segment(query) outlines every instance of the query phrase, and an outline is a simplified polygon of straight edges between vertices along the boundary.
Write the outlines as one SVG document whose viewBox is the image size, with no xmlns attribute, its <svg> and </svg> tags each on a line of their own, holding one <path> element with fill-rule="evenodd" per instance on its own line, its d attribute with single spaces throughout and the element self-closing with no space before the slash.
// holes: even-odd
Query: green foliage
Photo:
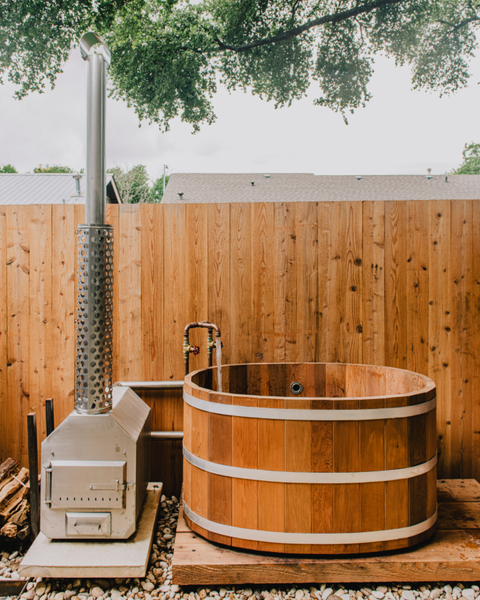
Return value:
<svg viewBox="0 0 480 600">
<path fill-rule="evenodd" d="M 126 171 L 119 167 L 115 167 L 107 170 L 108 173 L 112 173 L 124 203 L 146 203 L 151 202 L 151 195 L 148 174 L 145 165 L 137 165 Z"/>
<path fill-rule="evenodd" d="M 114 98 L 123 99 L 136 110 L 139 118 L 158 123 L 162 129 L 168 129 L 170 121 L 178 115 L 197 130 L 201 124 L 215 121 L 212 100 L 220 81 L 230 90 L 245 89 L 282 107 L 303 96 L 314 79 L 321 89 L 315 104 L 328 107 L 345 115 L 364 105 L 370 98 L 368 87 L 376 54 L 392 56 L 398 65 L 411 65 L 413 86 L 445 94 L 453 92 L 468 84 L 468 62 L 477 47 L 476 34 L 480 24 L 480 0 L 201 0 L 192 4 L 187 0 L 57 0 L 0 0 L 0 76 L 20 85 L 18 97 L 53 84 L 68 53 L 85 31 L 94 29 L 104 36 L 112 52 L 112 63 L 109 70 Z"/>
<path fill-rule="evenodd" d="M 1 166 L 0 169 L 0 173 L 17 173 L 17 171 L 13 165 L 9 164 Z"/>
<path fill-rule="evenodd" d="M 473 143 L 466 144 L 462 153 L 463 155 L 463 162 L 461 166 L 457 169 L 451 172 L 454 174 L 480 174 L 480 144 Z"/>
<path fill-rule="evenodd" d="M 36 173 L 75 173 L 77 172 L 67 166 L 53 165 L 52 166 L 48 165 L 44 166 L 40 164 L 38 167 L 34 168 L 33 172 Z"/>
<path fill-rule="evenodd" d="M 156 180 L 150 190 L 151 202 L 156 203 L 161 202 L 163 195 L 163 181 L 164 177 L 162 176 Z M 165 176 L 165 186 L 168 185 L 169 176 Z"/>
</svg>

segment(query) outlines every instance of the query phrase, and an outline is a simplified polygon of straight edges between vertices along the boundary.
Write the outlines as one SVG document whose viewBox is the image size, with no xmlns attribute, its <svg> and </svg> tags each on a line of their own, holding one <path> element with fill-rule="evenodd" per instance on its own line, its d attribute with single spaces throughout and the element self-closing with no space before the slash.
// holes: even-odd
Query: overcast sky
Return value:
<svg viewBox="0 0 480 600">
<path fill-rule="evenodd" d="M 409 68 L 396 68 L 391 60 L 378 58 L 370 88 L 373 98 L 365 109 L 359 109 L 349 119 L 349 126 L 344 125 L 341 116 L 325 108 L 312 106 L 316 95 L 313 87 L 308 97 L 287 108 L 275 110 L 273 105 L 243 92 L 231 94 L 222 89 L 214 100 L 217 122 L 211 126 L 203 126 L 200 133 L 192 135 L 190 126 L 179 121 L 172 122 L 170 132 L 166 134 L 145 123 L 139 129 L 136 114 L 124 104 L 109 99 L 107 105 L 107 165 L 126 167 L 145 163 L 151 178 L 160 176 L 165 163 L 172 172 L 306 172 L 320 174 L 421 174 L 431 167 L 433 174 L 441 174 L 459 165 L 464 144 L 471 141 L 480 142 L 480 121 L 478 117 L 480 94 L 480 57 L 472 61 L 470 86 L 452 96 L 441 98 L 429 93 L 411 91 Z M 0 165 L 11 163 L 21 172 L 31 171 L 40 164 L 59 164 L 81 169 L 85 161 L 85 65 L 78 50 L 73 52 L 54 90 L 19 101 L 13 99 L 14 86 L 7 84 L 0 88 Z"/>
</svg>

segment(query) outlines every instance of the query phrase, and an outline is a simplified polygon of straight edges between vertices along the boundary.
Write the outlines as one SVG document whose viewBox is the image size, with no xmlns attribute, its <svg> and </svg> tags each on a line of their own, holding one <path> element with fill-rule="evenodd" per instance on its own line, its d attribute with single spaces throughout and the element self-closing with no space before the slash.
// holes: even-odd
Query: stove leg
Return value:
<svg viewBox="0 0 480 600">
<path fill-rule="evenodd" d="M 31 518 L 31 527 L 34 538 L 37 538 L 40 528 L 40 503 L 38 479 L 38 461 L 37 438 L 36 413 L 29 413 L 27 417 L 28 431 L 28 448 L 29 460 L 30 482 L 30 496 Z"/>
<path fill-rule="evenodd" d="M 54 413 L 53 400 L 54 399 L 50 398 L 45 400 L 46 423 L 46 433 L 47 437 L 55 430 L 54 424 Z"/>
</svg>

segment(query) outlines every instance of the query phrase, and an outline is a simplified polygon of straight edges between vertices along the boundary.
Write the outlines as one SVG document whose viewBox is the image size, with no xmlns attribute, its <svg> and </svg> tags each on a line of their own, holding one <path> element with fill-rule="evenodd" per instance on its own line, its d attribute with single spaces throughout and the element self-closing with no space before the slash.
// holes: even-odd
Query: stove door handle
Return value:
<svg viewBox="0 0 480 600">
<path fill-rule="evenodd" d="M 51 463 L 45 468 L 45 503 L 50 509 L 52 505 L 52 468 Z"/>
<path fill-rule="evenodd" d="M 117 478 L 114 483 L 108 483 L 90 484 L 89 488 L 92 490 L 102 490 L 106 491 L 111 490 L 115 490 L 116 492 L 123 491 L 127 490 L 130 485 L 133 485 L 128 482 L 122 482 L 121 484 Z"/>
</svg>

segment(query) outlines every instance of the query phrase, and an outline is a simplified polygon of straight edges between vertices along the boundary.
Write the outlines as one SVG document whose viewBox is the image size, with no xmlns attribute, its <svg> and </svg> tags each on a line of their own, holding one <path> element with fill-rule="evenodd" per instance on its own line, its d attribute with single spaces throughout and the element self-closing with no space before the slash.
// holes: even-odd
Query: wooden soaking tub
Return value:
<svg viewBox="0 0 480 600">
<path fill-rule="evenodd" d="M 246 549 L 272 552 L 337 554 L 375 552 L 408 547 L 425 540 L 434 532 L 436 520 L 436 398 L 434 382 L 425 376 L 396 368 L 332 363 L 230 365 L 222 367 L 223 393 L 217 392 L 217 367 L 194 372 L 184 379 L 184 512 L 187 523 L 193 530 L 211 541 Z"/>
</svg>

